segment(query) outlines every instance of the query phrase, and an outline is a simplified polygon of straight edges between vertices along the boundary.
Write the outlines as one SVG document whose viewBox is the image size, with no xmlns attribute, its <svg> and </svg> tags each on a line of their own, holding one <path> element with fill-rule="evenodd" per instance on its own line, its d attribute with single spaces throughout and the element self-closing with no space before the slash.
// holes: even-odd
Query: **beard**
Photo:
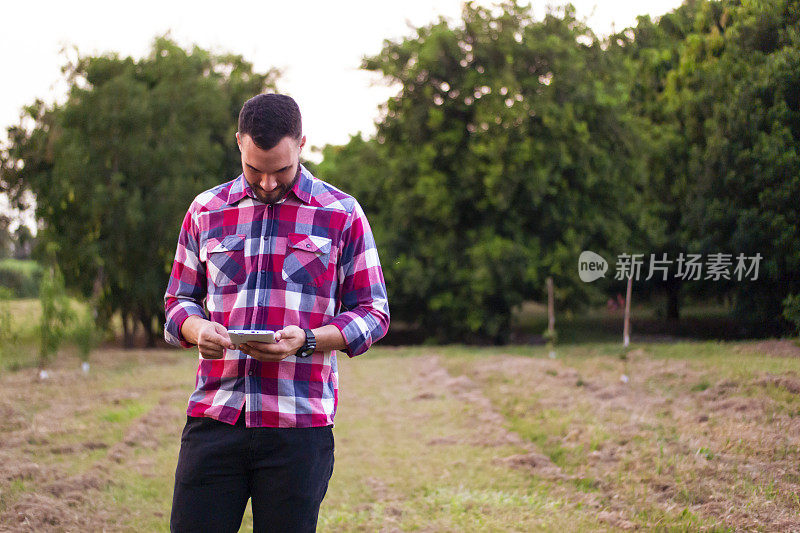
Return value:
<svg viewBox="0 0 800 533">
<path fill-rule="evenodd" d="M 301 168 L 298 161 L 296 172 L 291 182 L 287 184 L 279 184 L 276 188 L 271 191 L 267 192 L 262 189 L 251 186 L 260 200 L 269 205 L 274 205 L 282 201 L 292 189 L 298 180 L 301 174 Z"/>
</svg>

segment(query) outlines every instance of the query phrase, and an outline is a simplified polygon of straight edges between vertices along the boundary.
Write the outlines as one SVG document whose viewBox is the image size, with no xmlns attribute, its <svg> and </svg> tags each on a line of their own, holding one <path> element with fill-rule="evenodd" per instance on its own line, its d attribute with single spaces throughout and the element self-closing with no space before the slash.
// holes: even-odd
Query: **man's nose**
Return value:
<svg viewBox="0 0 800 533">
<path fill-rule="evenodd" d="M 277 185 L 277 178 L 271 174 L 265 173 L 260 176 L 259 184 L 263 190 L 270 191 L 274 189 Z"/>
</svg>

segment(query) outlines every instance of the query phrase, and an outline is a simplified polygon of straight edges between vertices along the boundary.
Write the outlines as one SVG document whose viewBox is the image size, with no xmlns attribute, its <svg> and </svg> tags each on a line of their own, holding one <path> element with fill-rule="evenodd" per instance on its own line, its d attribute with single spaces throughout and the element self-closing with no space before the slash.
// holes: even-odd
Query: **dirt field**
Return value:
<svg viewBox="0 0 800 533">
<path fill-rule="evenodd" d="M 755 343 L 643 344 L 628 352 L 608 343 L 561 348 L 556 359 L 549 359 L 543 348 L 376 348 L 361 358 L 340 361 L 341 400 L 336 425 L 336 467 L 320 516 L 319 531 L 498 531 L 735 530 L 800 531 L 800 348 L 786 340 Z M 77 360 L 63 356 L 55 363 L 49 380 L 39 381 L 31 369 L 0 374 L 0 439 L 0 531 L 167 531 L 174 470 L 187 399 L 193 385 L 195 360 L 192 352 L 106 350 L 93 355 L 91 373 L 81 374 Z M 249 510 L 241 530 L 251 530 Z"/>
</svg>

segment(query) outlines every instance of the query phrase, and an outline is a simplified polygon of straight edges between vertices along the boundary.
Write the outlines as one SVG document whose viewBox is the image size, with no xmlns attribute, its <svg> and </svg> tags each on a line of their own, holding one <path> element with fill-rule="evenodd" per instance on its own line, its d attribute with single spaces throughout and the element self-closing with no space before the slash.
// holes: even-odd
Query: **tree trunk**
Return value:
<svg viewBox="0 0 800 533">
<path fill-rule="evenodd" d="M 153 317 L 149 315 L 144 311 L 140 311 L 140 321 L 142 326 L 143 326 L 146 337 L 146 348 L 155 348 L 156 338 L 153 329 L 152 325 Z"/>
<path fill-rule="evenodd" d="M 94 279 L 91 300 L 91 307 L 92 317 L 95 321 L 96 325 L 105 327 L 107 320 L 106 318 L 100 319 L 100 302 L 103 294 L 105 279 L 105 274 L 104 267 L 100 266 Z"/>
<path fill-rule="evenodd" d="M 123 347 L 126 349 L 132 349 L 134 346 L 135 322 L 127 311 L 123 311 L 122 314 L 123 336 Z"/>
<path fill-rule="evenodd" d="M 630 309 L 632 293 L 632 283 L 633 277 L 631 274 L 628 278 L 627 283 L 626 297 L 624 313 L 623 336 L 623 346 L 628 347 L 630 343 Z"/>
<path fill-rule="evenodd" d="M 681 285 L 679 280 L 672 280 L 666 284 L 667 298 L 667 305 L 666 314 L 667 320 L 679 322 L 680 314 L 680 289 Z"/>
</svg>

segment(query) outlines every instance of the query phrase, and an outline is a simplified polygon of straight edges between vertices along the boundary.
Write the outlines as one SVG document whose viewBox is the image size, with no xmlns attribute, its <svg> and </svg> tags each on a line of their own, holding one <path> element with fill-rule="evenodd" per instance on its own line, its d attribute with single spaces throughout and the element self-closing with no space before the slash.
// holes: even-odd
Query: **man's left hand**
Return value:
<svg viewBox="0 0 800 533">
<path fill-rule="evenodd" d="M 275 362 L 283 360 L 290 355 L 294 355 L 305 343 L 306 339 L 305 331 L 301 328 L 297 326 L 288 326 L 275 333 L 275 343 L 265 343 L 254 341 L 249 341 L 239 347 L 242 352 L 262 362 Z"/>
</svg>

